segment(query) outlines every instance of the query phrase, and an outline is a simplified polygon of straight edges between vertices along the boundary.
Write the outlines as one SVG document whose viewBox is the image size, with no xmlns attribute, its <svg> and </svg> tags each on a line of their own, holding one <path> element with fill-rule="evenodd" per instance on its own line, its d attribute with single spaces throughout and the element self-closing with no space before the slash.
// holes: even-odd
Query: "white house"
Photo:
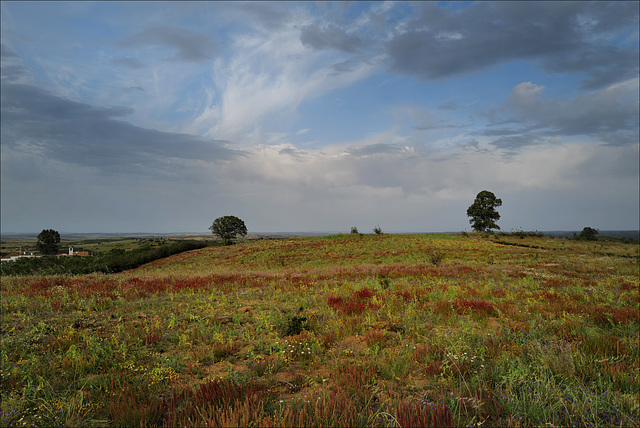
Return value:
<svg viewBox="0 0 640 428">
<path fill-rule="evenodd" d="M 37 256 L 32 253 L 31 251 L 29 255 L 25 250 L 22 254 L 18 253 L 11 253 L 8 255 L 0 259 L 0 262 L 4 263 L 5 262 L 14 261 L 20 258 L 32 258 Z"/>
</svg>

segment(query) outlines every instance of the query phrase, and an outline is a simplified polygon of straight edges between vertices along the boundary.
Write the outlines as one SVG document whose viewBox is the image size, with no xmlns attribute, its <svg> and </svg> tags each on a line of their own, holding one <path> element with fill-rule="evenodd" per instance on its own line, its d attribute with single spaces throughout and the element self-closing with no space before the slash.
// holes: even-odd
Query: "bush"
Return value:
<svg viewBox="0 0 640 428">
<path fill-rule="evenodd" d="M 445 254 L 442 250 L 438 249 L 428 249 L 427 252 L 429 256 L 431 263 L 436 266 L 444 259 L 445 255 Z"/>
<path fill-rule="evenodd" d="M 516 236 L 520 238 L 520 239 L 524 239 L 526 237 L 535 237 L 539 238 L 544 237 L 543 233 L 536 230 L 537 231 L 525 231 L 521 229 L 518 230 L 509 232 L 510 233 L 504 232 L 500 232 L 496 235 L 501 236 Z"/>
<path fill-rule="evenodd" d="M 299 335 L 304 330 L 309 330 L 309 325 L 306 317 L 302 316 L 292 316 L 294 317 L 288 318 L 287 322 L 283 329 L 282 337 L 288 336 Z"/>
</svg>

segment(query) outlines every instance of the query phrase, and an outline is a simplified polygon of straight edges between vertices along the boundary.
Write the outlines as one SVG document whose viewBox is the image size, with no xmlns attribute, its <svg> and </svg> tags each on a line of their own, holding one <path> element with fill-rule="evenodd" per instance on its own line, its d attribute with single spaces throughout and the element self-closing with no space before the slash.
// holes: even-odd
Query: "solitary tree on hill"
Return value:
<svg viewBox="0 0 640 428">
<path fill-rule="evenodd" d="M 50 229 L 46 229 L 41 231 L 37 238 L 37 242 L 36 244 L 38 251 L 46 255 L 54 255 L 58 253 L 60 240 L 60 236 L 57 230 Z"/>
<path fill-rule="evenodd" d="M 593 241 L 597 239 L 596 236 L 599 232 L 598 230 L 590 227 L 584 227 L 582 231 L 579 236 L 579 238 L 584 240 Z"/>
<path fill-rule="evenodd" d="M 247 236 L 247 229 L 245 223 L 237 217 L 233 216 L 224 216 L 216 219 L 209 228 L 213 234 L 221 238 L 226 246 L 233 244 L 234 240 L 238 235 L 243 236 Z"/>
<path fill-rule="evenodd" d="M 467 209 L 467 216 L 471 217 L 470 222 L 474 231 L 484 232 L 494 228 L 499 230 L 501 228 L 494 222 L 500 219 L 500 214 L 494 209 L 502 205 L 502 201 L 495 196 L 491 191 L 483 190 L 477 195 L 473 204 Z"/>
</svg>

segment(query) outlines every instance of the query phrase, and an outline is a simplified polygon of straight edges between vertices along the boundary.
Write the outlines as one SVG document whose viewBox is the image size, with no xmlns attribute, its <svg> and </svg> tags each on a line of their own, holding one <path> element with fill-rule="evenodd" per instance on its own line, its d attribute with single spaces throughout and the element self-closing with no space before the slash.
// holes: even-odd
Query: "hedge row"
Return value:
<svg viewBox="0 0 640 428">
<path fill-rule="evenodd" d="M 47 256 L 31 258 L 21 258 L 15 261 L 2 263 L 0 267 L 0 275 L 5 276 L 36 275 L 59 275 L 63 274 L 74 275 L 88 274 L 93 272 L 114 273 L 135 268 L 155 260 L 183 252 L 202 248 L 212 244 L 206 241 L 179 241 L 157 247 L 144 246 L 130 251 L 114 250 L 99 256 L 65 257 Z"/>
</svg>

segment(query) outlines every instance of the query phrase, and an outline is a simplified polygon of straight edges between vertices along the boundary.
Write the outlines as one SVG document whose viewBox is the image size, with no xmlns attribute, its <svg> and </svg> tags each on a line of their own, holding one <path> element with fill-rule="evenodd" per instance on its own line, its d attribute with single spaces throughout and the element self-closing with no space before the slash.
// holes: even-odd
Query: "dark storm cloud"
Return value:
<svg viewBox="0 0 640 428">
<path fill-rule="evenodd" d="M 419 12 L 415 20 L 409 22 L 407 29 L 391 40 L 387 46 L 394 70 L 414 75 L 425 80 L 444 78 L 480 71 L 507 62 L 519 60 L 537 61 L 548 72 L 585 73 L 589 78 L 582 83 L 585 88 L 599 88 L 637 74 L 638 68 L 638 53 L 636 47 L 625 49 L 613 46 L 605 40 L 614 32 L 633 31 L 638 25 L 638 2 L 477 2 L 456 12 L 438 7 L 435 2 L 418 3 Z"/>
<path fill-rule="evenodd" d="M 168 59 L 191 62 L 197 62 L 211 59 L 218 53 L 218 46 L 213 40 L 206 36 L 192 31 L 173 27 L 154 27 L 130 36 L 119 42 L 121 46 L 132 48 L 158 47 L 175 51 L 175 55 Z"/>
<path fill-rule="evenodd" d="M 330 49 L 335 49 L 350 53 L 354 53 L 365 47 L 365 42 L 355 35 L 350 35 L 344 30 L 332 24 L 325 28 L 321 28 L 314 24 L 302 28 L 300 37 L 300 41 L 305 45 L 317 50 Z"/>
<path fill-rule="evenodd" d="M 2 143 L 4 147 L 25 154 L 30 154 L 71 164 L 95 168 L 107 174 L 120 173 L 138 173 L 142 170 L 163 173 L 162 169 L 182 162 L 199 160 L 209 162 L 231 159 L 243 153 L 225 148 L 225 141 L 204 139 L 189 135 L 163 132 L 138 127 L 119 119 L 133 112 L 127 108 L 98 108 L 52 95 L 41 89 L 29 85 L 3 84 L 1 93 L 2 103 Z"/>
</svg>

